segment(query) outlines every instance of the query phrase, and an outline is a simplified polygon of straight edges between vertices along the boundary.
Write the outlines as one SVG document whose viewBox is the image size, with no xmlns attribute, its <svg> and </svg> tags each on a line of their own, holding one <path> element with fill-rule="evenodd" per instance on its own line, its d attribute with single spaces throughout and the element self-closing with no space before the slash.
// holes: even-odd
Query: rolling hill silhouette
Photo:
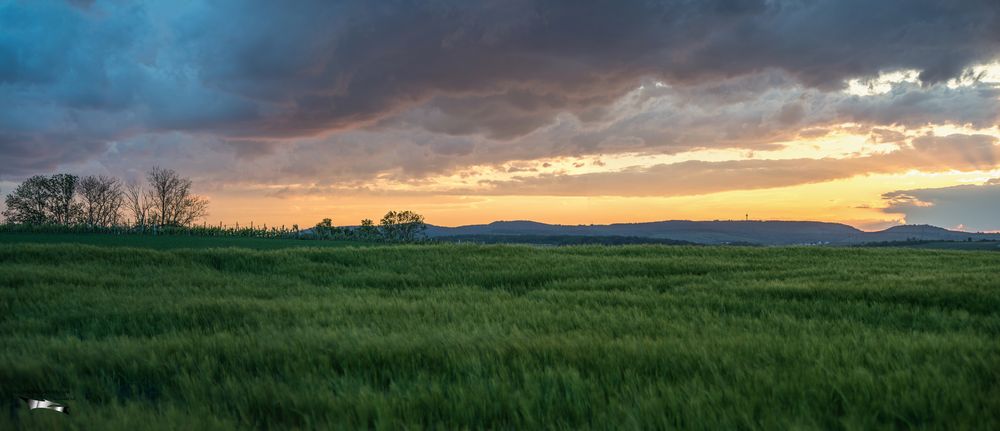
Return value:
<svg viewBox="0 0 1000 431">
<path fill-rule="evenodd" d="M 769 245 L 815 244 L 856 244 L 874 242 L 903 241 L 931 241 L 1000 240 L 1000 234 L 960 232 L 927 225 L 902 225 L 875 232 L 866 232 L 844 224 L 836 223 L 804 221 L 693 221 L 679 220 L 639 223 L 620 223 L 604 225 L 557 225 L 521 220 L 517 221 L 498 221 L 487 224 L 452 227 L 430 226 L 426 233 L 430 238 L 442 238 L 456 236 L 472 237 L 477 235 L 486 236 L 608 236 L 650 238 L 708 244 L 722 244 L 743 243 Z"/>
</svg>

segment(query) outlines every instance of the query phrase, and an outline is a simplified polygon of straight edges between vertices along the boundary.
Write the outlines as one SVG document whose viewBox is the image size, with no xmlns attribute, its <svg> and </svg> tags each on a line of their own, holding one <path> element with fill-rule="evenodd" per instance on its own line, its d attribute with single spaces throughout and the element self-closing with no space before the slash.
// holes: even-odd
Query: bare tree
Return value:
<svg viewBox="0 0 1000 431">
<path fill-rule="evenodd" d="M 120 182 L 117 178 L 101 176 L 88 176 L 79 181 L 77 189 L 82 205 L 82 222 L 93 226 L 111 226 L 117 224 L 120 219 L 120 211 L 123 204 L 124 196 Z"/>
<path fill-rule="evenodd" d="M 191 190 L 192 180 L 179 176 L 174 170 L 155 167 L 146 175 L 149 186 L 146 195 L 151 204 L 150 221 L 159 225 L 188 226 L 198 219 L 207 215 L 207 209 L 208 201 L 204 198 L 193 194 Z"/>
<path fill-rule="evenodd" d="M 144 189 L 141 183 L 133 180 L 126 185 L 124 193 L 124 205 L 131 214 L 133 223 L 137 226 L 145 226 L 149 220 L 147 219 L 152 206 Z"/>
<path fill-rule="evenodd" d="M 79 179 L 77 176 L 69 174 L 57 174 L 50 176 L 46 182 L 46 189 L 52 223 L 68 225 L 76 221 L 80 213 L 80 205 L 75 200 L 76 189 Z"/>
</svg>

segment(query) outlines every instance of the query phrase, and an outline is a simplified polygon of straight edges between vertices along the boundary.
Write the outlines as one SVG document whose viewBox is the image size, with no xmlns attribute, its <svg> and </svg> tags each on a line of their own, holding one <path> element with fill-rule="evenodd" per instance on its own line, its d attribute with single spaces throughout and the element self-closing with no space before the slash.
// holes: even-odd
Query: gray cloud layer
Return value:
<svg viewBox="0 0 1000 431">
<path fill-rule="evenodd" d="M 471 2 L 464 1 L 164 2 L 129 4 L 114 2 L 4 2 L 0 8 L 0 177 L 12 178 L 113 154 L 156 139 L 146 135 L 180 132 L 196 146 L 215 143 L 237 149 L 235 157 L 218 163 L 274 153 L 268 141 L 338 130 L 371 129 L 359 135 L 375 141 L 368 145 L 349 135 L 301 144 L 352 159 L 341 170 L 359 172 L 363 157 L 384 157 L 367 165 L 374 171 L 393 163 L 411 173 L 431 172 L 464 163 L 611 149 L 728 145 L 746 138 L 745 147 L 787 135 L 803 124 L 845 117 L 873 123 L 911 125 L 945 119 L 980 125 L 996 124 L 996 87 L 956 90 L 942 86 L 906 87 L 883 99 L 831 100 L 827 90 L 841 86 L 845 78 L 904 68 L 918 69 L 925 85 L 960 75 L 967 65 L 996 58 L 1000 47 L 1000 4 L 992 0 L 943 2 L 927 0 L 706 1 L 592 2 L 518 0 Z M 668 104 L 673 118 L 615 111 L 615 104 L 644 80 L 666 82 L 671 93 L 639 103 Z M 398 129 L 418 128 L 415 139 L 394 146 L 390 141 L 405 133 Z M 709 104 L 719 102 L 721 127 L 710 127 Z M 323 170 L 309 163 L 315 156 L 290 154 L 287 159 L 303 158 L 302 171 Z M 556 141 L 536 149 L 539 128 Z M 782 102 L 767 114 L 748 105 Z M 789 91 L 810 96 L 802 101 L 781 100 Z M 670 130 L 650 124 L 660 121 L 690 128 Z M 562 113 L 573 113 L 573 120 L 555 121 Z"/>
</svg>

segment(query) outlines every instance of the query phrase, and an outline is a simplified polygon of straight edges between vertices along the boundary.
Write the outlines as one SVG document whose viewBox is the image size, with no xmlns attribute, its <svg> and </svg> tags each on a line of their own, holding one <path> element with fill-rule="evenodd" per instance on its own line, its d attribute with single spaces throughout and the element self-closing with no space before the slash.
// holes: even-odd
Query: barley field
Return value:
<svg viewBox="0 0 1000 431">
<path fill-rule="evenodd" d="M 88 245 L 77 239 L 30 241 L 0 237 L 0 429 L 483 429 L 1000 429 L 1000 253 L 902 249 L 766 248 L 663 246 L 580 246 L 551 248 L 469 245 L 372 246 L 207 248 L 198 246 L 156 247 L 149 243 Z M 54 392 L 71 414 L 27 409 L 17 394 Z"/>
</svg>

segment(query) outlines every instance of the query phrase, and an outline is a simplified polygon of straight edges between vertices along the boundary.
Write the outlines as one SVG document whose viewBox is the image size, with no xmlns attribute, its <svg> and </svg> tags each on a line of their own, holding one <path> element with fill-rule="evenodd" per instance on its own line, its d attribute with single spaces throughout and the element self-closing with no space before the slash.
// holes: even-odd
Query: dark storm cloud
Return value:
<svg viewBox="0 0 1000 431">
<path fill-rule="evenodd" d="M 588 109 L 604 105 L 631 89 L 644 76 L 681 86 L 778 69 L 811 87 L 838 88 L 846 77 L 870 75 L 886 69 L 917 68 L 926 85 L 960 75 L 965 65 L 994 57 L 1000 44 L 998 4 L 994 2 L 865 2 L 855 1 L 803 2 L 617 2 L 585 6 L 521 3 L 505 16 L 521 16 L 519 33 L 484 44 L 472 32 L 460 31 L 460 45 L 449 44 L 443 53 L 461 60 L 466 66 L 440 68 L 437 62 L 422 63 L 416 67 L 434 67 L 434 73 L 420 72 L 417 76 L 434 76 L 434 80 L 410 80 L 408 84 L 454 94 L 431 102 L 431 118 L 422 117 L 432 130 L 453 133 L 483 132 L 498 139 L 521 135 L 549 121 L 558 112 L 586 113 Z M 930 103 L 911 99 L 922 94 L 913 93 L 910 99 L 895 100 L 887 119 L 898 122 L 904 107 Z M 441 48 L 428 46 L 429 58 L 442 54 Z M 870 112 L 878 107 L 843 107 L 849 113 L 866 108 Z M 790 105 L 786 120 L 795 120 L 795 107 Z M 472 51 L 450 50 L 452 46 L 473 46 Z M 390 102 L 386 104 L 397 107 L 405 103 Z"/>
<path fill-rule="evenodd" d="M 1000 231 L 1000 178 L 995 178 L 982 185 L 965 185 L 941 188 L 894 191 L 882 195 L 888 204 L 884 212 L 904 215 L 908 224 L 930 224 L 972 231 Z"/>
<path fill-rule="evenodd" d="M 636 90 L 606 109 L 607 119 L 587 124 L 570 115 L 561 115 L 557 122 L 522 137 L 499 141 L 476 135 L 455 136 L 428 131 L 408 113 L 405 121 L 379 130 L 362 129 L 289 142 L 253 139 L 220 139 L 188 134 L 153 134 L 117 142 L 116 150 L 98 159 L 103 165 L 117 169 L 158 164 L 194 169 L 186 173 L 199 176 L 199 180 L 231 185 L 240 182 L 275 183 L 349 183 L 384 178 L 411 183 L 433 175 L 449 174 L 484 165 L 506 169 L 509 163 L 566 156 L 574 157 L 632 152 L 666 154 L 701 148 L 740 148 L 760 151 L 779 147 L 773 143 L 815 133 L 823 136 L 839 122 L 854 121 L 838 112 L 837 106 L 855 96 L 798 88 L 777 88 L 739 97 L 713 96 L 713 89 L 679 91 L 672 88 L 648 87 Z M 986 114 L 997 115 L 998 104 L 960 88 L 952 91 L 961 96 L 947 98 L 949 115 L 933 117 L 936 123 L 967 123 L 962 113 L 971 111 L 976 118 Z M 976 147 L 963 145 L 963 139 L 943 139 L 939 145 L 927 147 L 923 157 L 933 159 L 944 153 L 940 160 L 964 169 L 968 164 L 964 157 L 953 157 L 952 146 L 974 156 Z M 869 124 L 858 126 L 852 133 L 870 134 L 872 142 L 908 146 L 916 132 L 903 133 Z M 788 125 L 789 106 L 800 106 L 796 124 Z M 876 100 L 895 97 L 891 94 L 868 96 L 873 104 L 886 104 Z M 888 165 L 905 171 L 915 167 Z M 969 106 L 984 107 L 982 111 L 964 108 Z M 974 143 L 987 138 L 968 138 Z M 977 162 L 986 167 L 989 161 Z"/>
<path fill-rule="evenodd" d="M 957 76 L 971 64 L 996 58 L 1000 44 L 1000 4 L 993 0 L 939 1 L 924 0 L 708 1 L 385 1 L 321 1 L 291 2 L 256 1 L 168 2 L 2 2 L 0 8 L 0 131 L 6 140 L 0 176 L 13 177 L 30 168 L 80 161 L 98 155 L 109 142 L 149 133 L 180 131 L 221 139 L 256 141 L 308 136 L 330 131 L 407 124 L 446 134 L 476 134 L 505 141 L 530 133 L 568 111 L 584 122 L 606 119 L 606 107 L 645 80 L 658 80 L 679 89 L 776 69 L 798 84 L 825 90 L 841 86 L 845 78 L 904 68 L 917 69 L 925 85 Z M 772 118 L 787 128 L 809 119 L 810 107 L 802 103 L 783 104 Z M 884 121 L 902 123 L 880 108 L 845 106 L 843 110 L 861 116 L 889 115 Z M 622 142 L 630 146 L 643 138 L 592 140 L 591 149 Z M 470 146 L 446 144 L 432 153 L 468 154 Z M 64 147 L 39 160 L 37 148 Z M 26 121 L 23 112 L 36 112 L 40 117 Z"/>
</svg>

